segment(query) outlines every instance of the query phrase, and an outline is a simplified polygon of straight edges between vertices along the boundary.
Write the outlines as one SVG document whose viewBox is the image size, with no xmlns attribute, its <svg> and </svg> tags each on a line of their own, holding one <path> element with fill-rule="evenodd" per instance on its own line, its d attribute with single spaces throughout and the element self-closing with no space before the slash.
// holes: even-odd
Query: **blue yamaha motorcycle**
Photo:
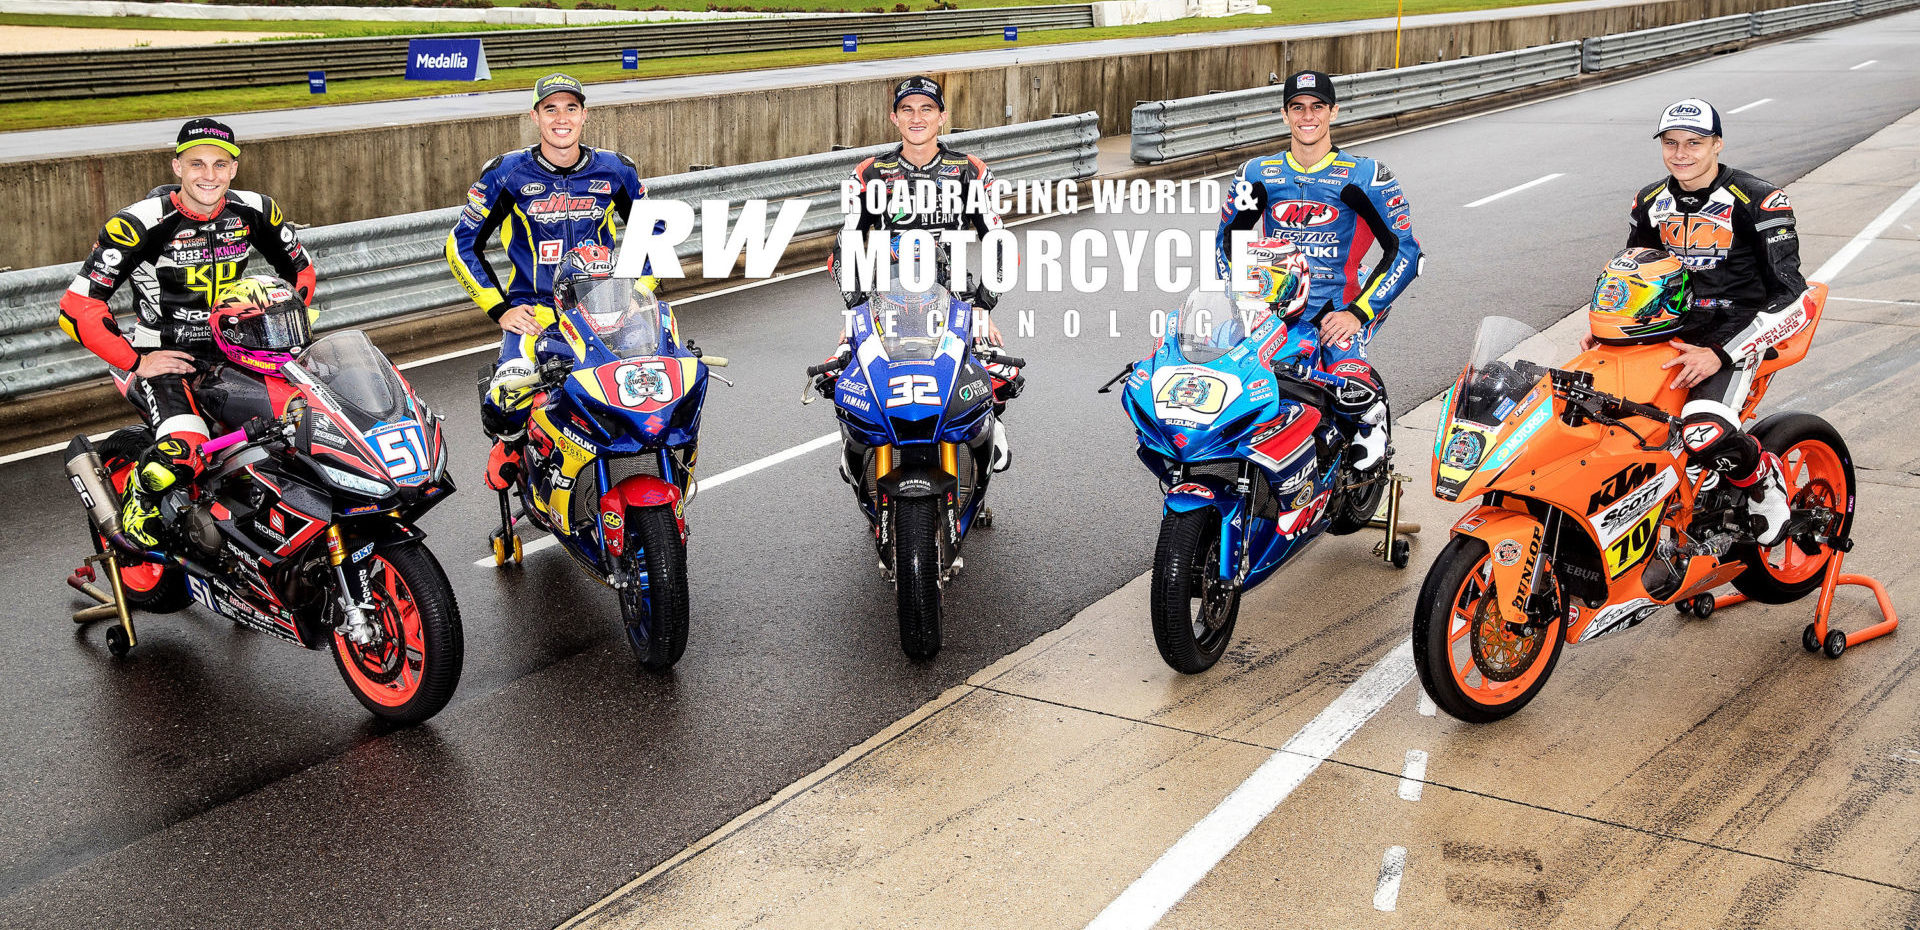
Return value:
<svg viewBox="0 0 1920 930">
<path fill-rule="evenodd" d="M 983 504 L 989 477 L 1009 466 L 1003 446 L 996 447 L 995 374 L 988 366 L 1018 368 L 1026 363 L 983 343 L 970 343 L 971 306 L 937 285 L 924 292 L 891 291 L 872 294 L 852 312 L 847 353 L 807 371 L 812 390 L 834 399 L 844 443 L 841 472 L 873 527 L 881 572 L 895 584 L 902 650 L 913 660 L 930 660 L 941 648 L 941 588 L 964 567 L 961 544 L 974 524 L 991 525 L 991 513 Z"/>
<path fill-rule="evenodd" d="M 1156 354 L 1125 369 L 1100 391 L 1125 378 L 1122 402 L 1139 435 L 1139 456 L 1165 488 L 1165 509 L 1154 560 L 1149 610 L 1157 648 L 1168 665 L 1189 675 L 1209 669 L 1225 651 L 1237 619 L 1241 594 L 1264 581 L 1324 532 L 1350 534 L 1370 524 L 1392 472 L 1388 462 L 1361 473 L 1352 469 L 1348 443 L 1332 419 L 1337 391 L 1357 389 L 1341 377 L 1317 371 L 1308 364 L 1316 348 L 1312 332 L 1290 333 L 1286 320 L 1266 310 L 1242 312 L 1225 293 L 1196 291 L 1167 323 Z M 1383 554 L 1398 567 L 1405 567 L 1410 544 L 1397 538 L 1397 513 L 1389 516 L 1390 543 Z"/>
<path fill-rule="evenodd" d="M 532 374 L 504 383 L 502 393 L 515 400 L 531 395 L 526 445 L 511 487 L 500 490 L 501 526 L 491 537 L 496 566 L 523 560 L 523 550 L 514 526 L 519 517 L 550 534 L 590 575 L 616 591 L 631 647 L 640 665 L 655 672 L 669 669 L 685 651 L 689 628 L 685 504 L 691 495 L 700 419 L 710 367 L 728 363 L 680 340 L 671 310 L 635 279 L 611 278 L 583 283 L 577 307 L 565 308 L 535 347 L 540 363 Z M 520 513 L 514 512 L 509 495 L 520 499 Z"/>
</svg>

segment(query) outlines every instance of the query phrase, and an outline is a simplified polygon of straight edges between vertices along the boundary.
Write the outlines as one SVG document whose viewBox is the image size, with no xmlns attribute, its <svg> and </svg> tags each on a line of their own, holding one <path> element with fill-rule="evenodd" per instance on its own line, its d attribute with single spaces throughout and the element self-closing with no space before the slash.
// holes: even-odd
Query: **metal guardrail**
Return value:
<svg viewBox="0 0 1920 930">
<path fill-rule="evenodd" d="M 1852 0 L 1832 0 L 1832 2 L 1807 4 L 1751 13 L 1752 27 L 1751 36 L 1764 36 L 1800 29 L 1819 24 L 1851 18 L 1856 15 Z"/>
<path fill-rule="evenodd" d="M 1334 78 L 1344 118 L 1376 118 L 1576 76 L 1581 67 L 1579 42 L 1567 42 L 1514 51 Z M 1273 86 L 1175 100 L 1142 102 L 1132 110 L 1131 160 L 1138 164 L 1151 164 L 1285 137 L 1282 88 Z"/>
<path fill-rule="evenodd" d="M 469 300 L 446 266 L 443 245 L 462 208 L 449 208 L 305 229 L 300 235 L 318 270 L 321 330 L 361 327 L 415 313 L 458 306 Z M 106 376 L 107 366 L 58 329 L 58 300 L 79 269 L 79 262 L 0 273 L 0 400 Z M 649 197 L 693 201 L 724 199 L 736 205 L 748 199 L 814 199 L 796 238 L 840 227 L 839 187 L 861 160 L 892 148 L 882 145 L 649 179 Z M 1095 173 L 1099 135 L 1098 114 L 1090 113 L 955 134 L 944 141 L 992 164 L 997 177 L 1014 180 L 1083 178 Z M 131 287 L 123 287 L 110 303 L 130 332 Z M 676 250 L 684 259 L 701 251 L 697 203 L 695 233 Z"/>
<path fill-rule="evenodd" d="M 1751 14 L 1738 14 L 1670 26 L 1588 38 L 1582 41 L 1582 69 L 1588 72 L 1597 72 L 1679 53 L 1745 40 L 1751 36 Z"/>
<path fill-rule="evenodd" d="M 844 34 L 854 34 L 867 43 L 999 35 L 1007 25 L 1029 30 L 1092 27 L 1094 7 L 1083 4 L 778 19 L 710 21 L 433 34 L 433 38 L 481 38 L 490 69 L 563 66 L 590 61 L 618 61 L 626 48 L 645 58 L 840 46 Z M 108 96 L 306 82 L 308 70 L 324 70 L 332 80 L 399 75 L 405 72 L 408 36 L 301 40 L 200 46 L 0 55 L 0 102 L 34 99 Z"/>
<path fill-rule="evenodd" d="M 1854 16 L 1871 16 L 1920 4 L 1920 0 L 1854 0 Z"/>
</svg>

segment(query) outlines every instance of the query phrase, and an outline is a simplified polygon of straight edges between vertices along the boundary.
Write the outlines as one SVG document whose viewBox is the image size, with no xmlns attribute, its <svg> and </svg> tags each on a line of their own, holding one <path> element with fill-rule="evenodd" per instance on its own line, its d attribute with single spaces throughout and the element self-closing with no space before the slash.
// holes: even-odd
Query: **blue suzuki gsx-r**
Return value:
<svg viewBox="0 0 1920 930">
<path fill-rule="evenodd" d="M 1347 441 L 1333 421 L 1333 401 L 1346 380 L 1311 368 L 1316 334 L 1305 326 L 1291 332 L 1285 320 L 1267 310 L 1241 311 L 1225 292 L 1196 291 L 1168 321 L 1155 354 L 1127 368 L 1122 402 L 1139 435 L 1139 456 L 1165 487 L 1165 509 L 1154 560 L 1150 609 L 1155 642 L 1165 662 L 1185 674 L 1207 670 L 1224 653 L 1237 619 L 1241 593 L 1265 580 L 1322 533 L 1349 534 L 1367 526 L 1380 502 L 1391 464 L 1360 474 L 1351 468 Z M 1406 565 L 1408 543 L 1398 540 L 1388 552 L 1396 567 Z"/>
<path fill-rule="evenodd" d="M 612 278 L 586 282 L 578 306 L 564 309 L 536 346 L 537 371 L 502 387 L 502 392 L 533 392 L 522 465 L 510 488 L 500 490 L 502 527 L 492 536 L 495 565 L 522 560 L 521 543 L 513 528 L 518 516 L 549 533 L 591 576 L 616 590 L 631 649 L 642 667 L 657 671 L 669 669 L 685 651 L 690 626 L 684 505 L 691 496 L 700 418 L 711 367 L 728 363 L 680 339 L 673 313 L 636 279 Z M 523 512 L 514 514 L 508 494 L 519 497 Z"/>
<path fill-rule="evenodd" d="M 1003 456 L 996 460 L 993 380 L 985 363 L 1022 367 L 1026 361 L 1002 354 L 995 346 L 970 341 L 971 306 L 936 284 L 924 292 L 893 291 L 873 293 L 850 314 L 849 352 L 808 370 L 810 389 L 834 400 L 844 442 L 842 471 L 873 528 L 881 572 L 895 583 L 902 650 L 913 660 L 930 660 L 941 648 L 941 587 L 964 567 L 960 545 L 974 524 L 991 525 L 991 514 L 983 504 L 989 477 L 1011 464 Z"/>
</svg>

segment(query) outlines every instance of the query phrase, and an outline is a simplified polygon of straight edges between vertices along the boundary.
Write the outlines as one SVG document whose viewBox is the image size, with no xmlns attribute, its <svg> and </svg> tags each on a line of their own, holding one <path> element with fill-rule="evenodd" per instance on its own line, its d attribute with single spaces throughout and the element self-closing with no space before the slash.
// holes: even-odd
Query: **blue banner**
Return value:
<svg viewBox="0 0 1920 930">
<path fill-rule="evenodd" d="M 487 65 L 482 40 L 475 38 L 462 39 L 409 39 L 405 78 L 409 80 L 454 81 L 477 81 L 490 79 L 490 71 Z"/>
<path fill-rule="evenodd" d="M 637 70 L 638 57 L 636 49 L 627 49 L 622 51 L 622 68 L 626 70 Z"/>
<path fill-rule="evenodd" d="M 326 80 L 325 71 L 308 71 L 310 94 L 326 94 Z"/>
<path fill-rule="evenodd" d="M 843 34 L 843 52 L 856 52 L 858 47 L 858 38 L 856 34 Z"/>
<path fill-rule="evenodd" d="M 1018 26 L 1006 26 L 1004 29 L 1004 37 L 1005 41 L 1012 42 L 1017 41 L 1018 37 Z"/>
</svg>

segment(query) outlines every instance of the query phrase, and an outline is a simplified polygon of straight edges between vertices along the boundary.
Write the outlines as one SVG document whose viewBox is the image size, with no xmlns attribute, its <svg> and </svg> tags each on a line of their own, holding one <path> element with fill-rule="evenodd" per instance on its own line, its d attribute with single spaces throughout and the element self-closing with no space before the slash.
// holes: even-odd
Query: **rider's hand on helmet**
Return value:
<svg viewBox="0 0 1920 930">
<path fill-rule="evenodd" d="M 194 369 L 191 356 L 184 351 L 161 349 L 144 354 L 132 373 L 139 377 L 148 379 L 167 374 L 191 374 Z"/>
<path fill-rule="evenodd" d="M 1678 350 L 1678 355 L 1661 366 L 1663 370 L 1677 367 L 1681 369 L 1675 376 L 1670 386 L 1675 389 L 1690 389 L 1715 373 L 1722 367 L 1719 358 L 1711 348 L 1696 346 L 1674 339 L 1669 344 Z"/>
<path fill-rule="evenodd" d="M 1336 344 L 1344 342 L 1360 332 L 1362 326 L 1358 316 L 1345 310 L 1327 313 L 1321 322 L 1319 330 L 1322 342 L 1326 344 Z"/>
<path fill-rule="evenodd" d="M 513 307 L 501 315 L 499 322 L 503 331 L 530 336 L 538 335 L 542 329 L 532 308 L 524 305 Z"/>
</svg>

